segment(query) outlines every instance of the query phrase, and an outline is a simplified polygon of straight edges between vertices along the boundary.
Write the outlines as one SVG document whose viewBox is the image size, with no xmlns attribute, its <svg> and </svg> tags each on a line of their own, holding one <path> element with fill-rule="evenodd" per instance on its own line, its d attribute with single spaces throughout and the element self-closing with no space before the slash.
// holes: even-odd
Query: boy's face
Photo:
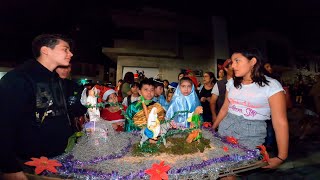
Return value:
<svg viewBox="0 0 320 180">
<path fill-rule="evenodd" d="M 180 89 L 181 93 L 185 96 L 187 96 L 191 93 L 192 87 L 192 86 L 191 82 L 187 81 L 182 81 L 180 85 Z"/>
<path fill-rule="evenodd" d="M 139 91 L 139 94 L 145 98 L 145 100 L 150 100 L 154 97 L 155 93 L 155 89 L 154 86 L 146 84 L 144 84 Z"/>
<path fill-rule="evenodd" d="M 163 87 L 161 86 L 159 86 L 155 88 L 155 96 L 160 96 L 163 92 Z"/>
<path fill-rule="evenodd" d="M 52 49 L 48 47 L 44 47 L 43 52 L 50 60 L 54 65 L 59 66 L 68 66 L 72 56 L 74 56 L 73 55 L 70 50 L 70 47 L 68 43 L 62 40 L 59 40 L 59 43 Z"/>
</svg>

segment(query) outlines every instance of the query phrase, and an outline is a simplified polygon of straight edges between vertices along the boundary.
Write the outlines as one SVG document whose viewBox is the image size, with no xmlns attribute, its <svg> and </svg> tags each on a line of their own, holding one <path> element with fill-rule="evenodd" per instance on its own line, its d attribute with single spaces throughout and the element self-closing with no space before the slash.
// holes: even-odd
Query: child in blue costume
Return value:
<svg viewBox="0 0 320 180">
<path fill-rule="evenodd" d="M 166 110 L 167 110 L 166 101 L 166 100 L 163 94 L 164 88 L 164 83 L 159 80 L 154 80 L 154 85 L 155 91 L 154 96 L 152 100 L 158 103 Z"/>
<path fill-rule="evenodd" d="M 201 105 L 198 97 L 195 90 L 195 87 L 192 81 L 189 77 L 184 77 L 180 79 L 179 84 L 175 92 L 171 101 L 168 109 L 166 113 L 166 120 L 170 120 L 175 114 L 174 120 L 178 128 L 189 128 L 191 124 L 187 121 L 188 115 L 188 113 L 194 112 L 197 107 Z M 180 112 L 183 111 L 189 111 L 187 112 L 179 113 L 175 115 L 176 112 Z"/>
</svg>

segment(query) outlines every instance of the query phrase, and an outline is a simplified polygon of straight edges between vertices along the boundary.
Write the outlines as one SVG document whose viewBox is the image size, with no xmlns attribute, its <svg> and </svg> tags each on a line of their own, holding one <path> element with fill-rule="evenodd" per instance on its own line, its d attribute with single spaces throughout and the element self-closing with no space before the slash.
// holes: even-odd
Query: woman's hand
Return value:
<svg viewBox="0 0 320 180">
<path fill-rule="evenodd" d="M 274 158 L 270 158 L 268 162 L 268 165 L 261 168 L 266 168 L 275 169 L 276 168 L 283 163 L 283 160 L 280 159 L 276 157 L 272 157 Z"/>
<path fill-rule="evenodd" d="M 206 101 L 206 97 L 201 97 L 200 100 L 200 102 L 205 102 Z"/>
</svg>

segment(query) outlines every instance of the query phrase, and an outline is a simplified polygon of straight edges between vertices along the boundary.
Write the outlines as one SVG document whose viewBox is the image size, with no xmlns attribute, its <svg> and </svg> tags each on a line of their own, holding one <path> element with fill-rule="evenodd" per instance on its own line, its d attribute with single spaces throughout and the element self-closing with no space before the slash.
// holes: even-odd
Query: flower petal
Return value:
<svg viewBox="0 0 320 180">
<path fill-rule="evenodd" d="M 39 161 L 41 159 L 32 157 L 31 159 L 34 161 Z"/>
<path fill-rule="evenodd" d="M 40 165 L 40 163 L 35 161 L 30 161 L 23 163 L 26 165 L 32 166 L 36 166 Z"/>
<path fill-rule="evenodd" d="M 62 166 L 62 164 L 55 160 L 53 161 L 54 160 L 49 160 L 48 163 L 48 165 L 53 166 Z"/>
<path fill-rule="evenodd" d="M 46 169 L 47 170 L 53 173 L 56 173 L 57 171 L 57 169 L 53 166 L 47 166 Z"/>
<path fill-rule="evenodd" d="M 171 167 L 168 165 L 163 166 L 160 170 L 162 172 L 167 172 Z"/>
<path fill-rule="evenodd" d="M 153 168 L 145 170 L 145 173 L 150 175 L 151 176 L 159 173 L 156 172 L 156 169 L 151 169 Z"/>
<path fill-rule="evenodd" d="M 41 166 L 37 166 L 35 169 L 35 173 L 38 174 L 42 173 L 46 168 L 47 167 Z"/>
<path fill-rule="evenodd" d="M 157 175 L 152 175 L 150 178 L 150 180 L 162 180 L 162 178 L 158 175 L 160 174 L 155 174 Z"/>
<path fill-rule="evenodd" d="M 48 158 L 43 156 L 41 156 L 40 159 L 42 161 L 48 161 Z"/>
<path fill-rule="evenodd" d="M 166 172 L 162 172 L 160 175 L 160 178 L 166 180 L 170 179 L 168 178 L 168 174 Z"/>
</svg>

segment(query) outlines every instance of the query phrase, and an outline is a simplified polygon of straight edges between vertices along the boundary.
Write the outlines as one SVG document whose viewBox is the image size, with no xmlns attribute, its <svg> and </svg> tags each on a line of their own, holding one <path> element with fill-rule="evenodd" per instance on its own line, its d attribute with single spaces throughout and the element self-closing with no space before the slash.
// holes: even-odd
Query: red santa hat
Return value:
<svg viewBox="0 0 320 180">
<path fill-rule="evenodd" d="M 113 89 L 107 89 L 109 90 L 105 91 L 102 97 L 102 100 L 106 101 L 109 95 L 114 94 L 112 93 L 116 93 L 117 92 Z"/>
</svg>

